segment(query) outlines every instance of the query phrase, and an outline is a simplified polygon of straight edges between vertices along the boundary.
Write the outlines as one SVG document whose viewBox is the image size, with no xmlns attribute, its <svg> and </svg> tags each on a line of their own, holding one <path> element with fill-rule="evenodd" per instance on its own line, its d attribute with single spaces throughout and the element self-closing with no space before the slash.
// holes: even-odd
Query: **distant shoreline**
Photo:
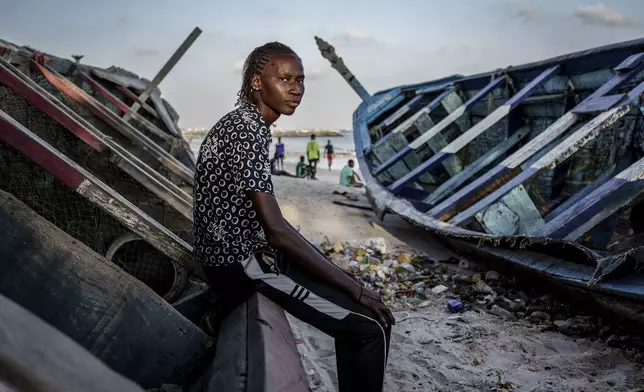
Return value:
<svg viewBox="0 0 644 392">
<path fill-rule="evenodd" d="M 271 133 L 273 137 L 309 137 L 312 135 L 316 135 L 316 137 L 335 137 L 342 136 L 344 132 L 337 130 L 272 130 Z M 204 138 L 207 134 L 209 130 L 198 131 L 183 131 L 182 134 L 185 139 L 199 139 Z"/>
</svg>

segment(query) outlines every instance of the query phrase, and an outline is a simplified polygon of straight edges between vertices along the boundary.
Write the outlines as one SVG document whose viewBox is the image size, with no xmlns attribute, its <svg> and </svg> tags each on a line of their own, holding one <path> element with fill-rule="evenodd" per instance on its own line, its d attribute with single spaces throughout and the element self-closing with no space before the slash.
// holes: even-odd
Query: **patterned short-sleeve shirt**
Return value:
<svg viewBox="0 0 644 392">
<path fill-rule="evenodd" d="M 247 195 L 248 191 L 263 192 L 274 194 L 270 171 L 269 150 L 271 139 L 270 130 L 261 116 L 257 107 L 251 104 L 246 104 L 230 112 L 220 119 L 209 132 L 201 145 L 196 167 L 194 186 L 194 245 L 195 257 L 206 266 L 220 266 L 243 261 L 259 249 L 270 249 L 252 203 Z"/>
</svg>

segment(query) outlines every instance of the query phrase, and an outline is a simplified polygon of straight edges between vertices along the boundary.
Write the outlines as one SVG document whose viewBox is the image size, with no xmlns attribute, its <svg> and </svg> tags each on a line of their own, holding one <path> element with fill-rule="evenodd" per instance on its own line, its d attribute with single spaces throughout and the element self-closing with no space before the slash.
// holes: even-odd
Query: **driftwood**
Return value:
<svg viewBox="0 0 644 392">
<path fill-rule="evenodd" d="M 78 344 L 14 302 L 0 295 L 0 391 L 41 392 L 85 392 L 89 391 L 100 392 L 143 392 L 143 390 L 133 382 L 116 373 Z"/>
<path fill-rule="evenodd" d="M 207 353 L 212 341 L 206 334 L 182 316 L 165 301 L 142 283 L 38 215 L 10 194 L 0 191 L 0 232 L 4 233 L 0 245 L 0 293 L 21 305 L 74 340 L 119 373 L 131 379 L 146 388 L 156 387 L 164 383 L 181 384 L 185 375 L 201 364 L 201 357 Z"/>
</svg>

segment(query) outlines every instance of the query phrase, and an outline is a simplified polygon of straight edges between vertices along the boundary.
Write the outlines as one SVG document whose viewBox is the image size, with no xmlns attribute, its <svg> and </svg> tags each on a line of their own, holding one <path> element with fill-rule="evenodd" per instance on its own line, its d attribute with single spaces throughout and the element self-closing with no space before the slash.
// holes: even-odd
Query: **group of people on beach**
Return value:
<svg viewBox="0 0 644 392">
<path fill-rule="evenodd" d="M 283 216 L 276 198 L 271 177 L 269 150 L 272 139 L 269 127 L 282 115 L 292 115 L 301 102 L 304 92 L 304 72 L 301 60 L 291 48 L 278 42 L 271 42 L 254 49 L 245 61 L 242 74 L 242 84 L 235 109 L 223 116 L 211 129 L 201 145 L 196 166 L 194 185 L 194 256 L 201 264 L 219 304 L 218 320 L 222 319 L 257 292 L 261 293 L 293 316 L 334 337 L 339 391 L 382 392 L 388 357 L 391 329 L 395 321 L 393 314 L 383 301 L 379 292 L 367 288 L 352 274 L 337 266 L 295 229 Z M 315 178 L 315 169 L 320 156 L 319 147 L 312 136 L 307 149 L 311 177 Z M 346 179 L 351 184 L 349 169 L 343 170 Z M 278 150 L 278 158 L 285 153 L 283 145 Z M 346 164 L 353 173 L 353 162 Z"/>
<path fill-rule="evenodd" d="M 285 146 L 280 137 L 278 137 L 273 158 L 269 161 L 272 175 L 282 175 L 291 177 L 316 179 L 317 165 L 320 158 L 320 147 L 316 140 L 316 136 L 314 134 L 310 136 L 311 140 L 306 144 L 306 153 L 308 161 L 308 166 L 305 162 L 305 157 L 301 156 L 296 166 L 294 175 L 284 170 Z M 340 177 L 339 184 L 351 187 L 360 187 L 364 186 L 360 177 L 354 170 L 355 163 L 351 158 L 340 172 Z M 335 157 L 334 148 L 329 139 L 324 148 L 324 155 L 327 157 L 328 169 L 330 171 Z"/>
</svg>

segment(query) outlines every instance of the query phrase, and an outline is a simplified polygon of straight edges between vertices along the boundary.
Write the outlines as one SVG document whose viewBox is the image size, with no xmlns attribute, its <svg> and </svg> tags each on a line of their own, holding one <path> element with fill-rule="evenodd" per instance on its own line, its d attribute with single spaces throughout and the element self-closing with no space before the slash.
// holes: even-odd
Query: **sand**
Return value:
<svg viewBox="0 0 644 392">
<path fill-rule="evenodd" d="M 520 322 L 512 322 L 478 311 L 470 311 L 457 315 L 446 312 L 444 296 L 437 296 L 424 303 L 421 309 L 413 309 L 405 304 L 396 305 L 394 313 L 399 323 L 394 326 L 384 391 L 519 391 L 523 392 L 614 391 L 629 391 L 644 385 L 644 371 L 625 351 L 585 339 L 574 339 L 556 332 L 542 332 L 535 326 Z M 391 215 L 386 216 L 384 223 L 378 222 L 372 212 L 334 204 L 334 200 L 368 206 L 363 190 L 343 187 L 338 184 L 340 161 L 331 173 L 324 166 L 318 170 L 319 181 L 276 176 L 272 177 L 283 215 L 312 242 L 318 243 L 326 236 L 332 241 L 364 240 L 368 238 L 381 237 L 392 247 L 412 247 L 440 260 L 448 258 L 452 253 L 435 242 L 422 231 Z M 314 391 L 337 391 L 337 384 L 333 339 L 319 331 L 289 316 L 307 372 Z M 354 202 L 341 195 L 334 195 L 332 191 L 347 192 L 360 199 Z M 286 165 L 285 169 L 294 173 L 294 165 Z"/>
</svg>

